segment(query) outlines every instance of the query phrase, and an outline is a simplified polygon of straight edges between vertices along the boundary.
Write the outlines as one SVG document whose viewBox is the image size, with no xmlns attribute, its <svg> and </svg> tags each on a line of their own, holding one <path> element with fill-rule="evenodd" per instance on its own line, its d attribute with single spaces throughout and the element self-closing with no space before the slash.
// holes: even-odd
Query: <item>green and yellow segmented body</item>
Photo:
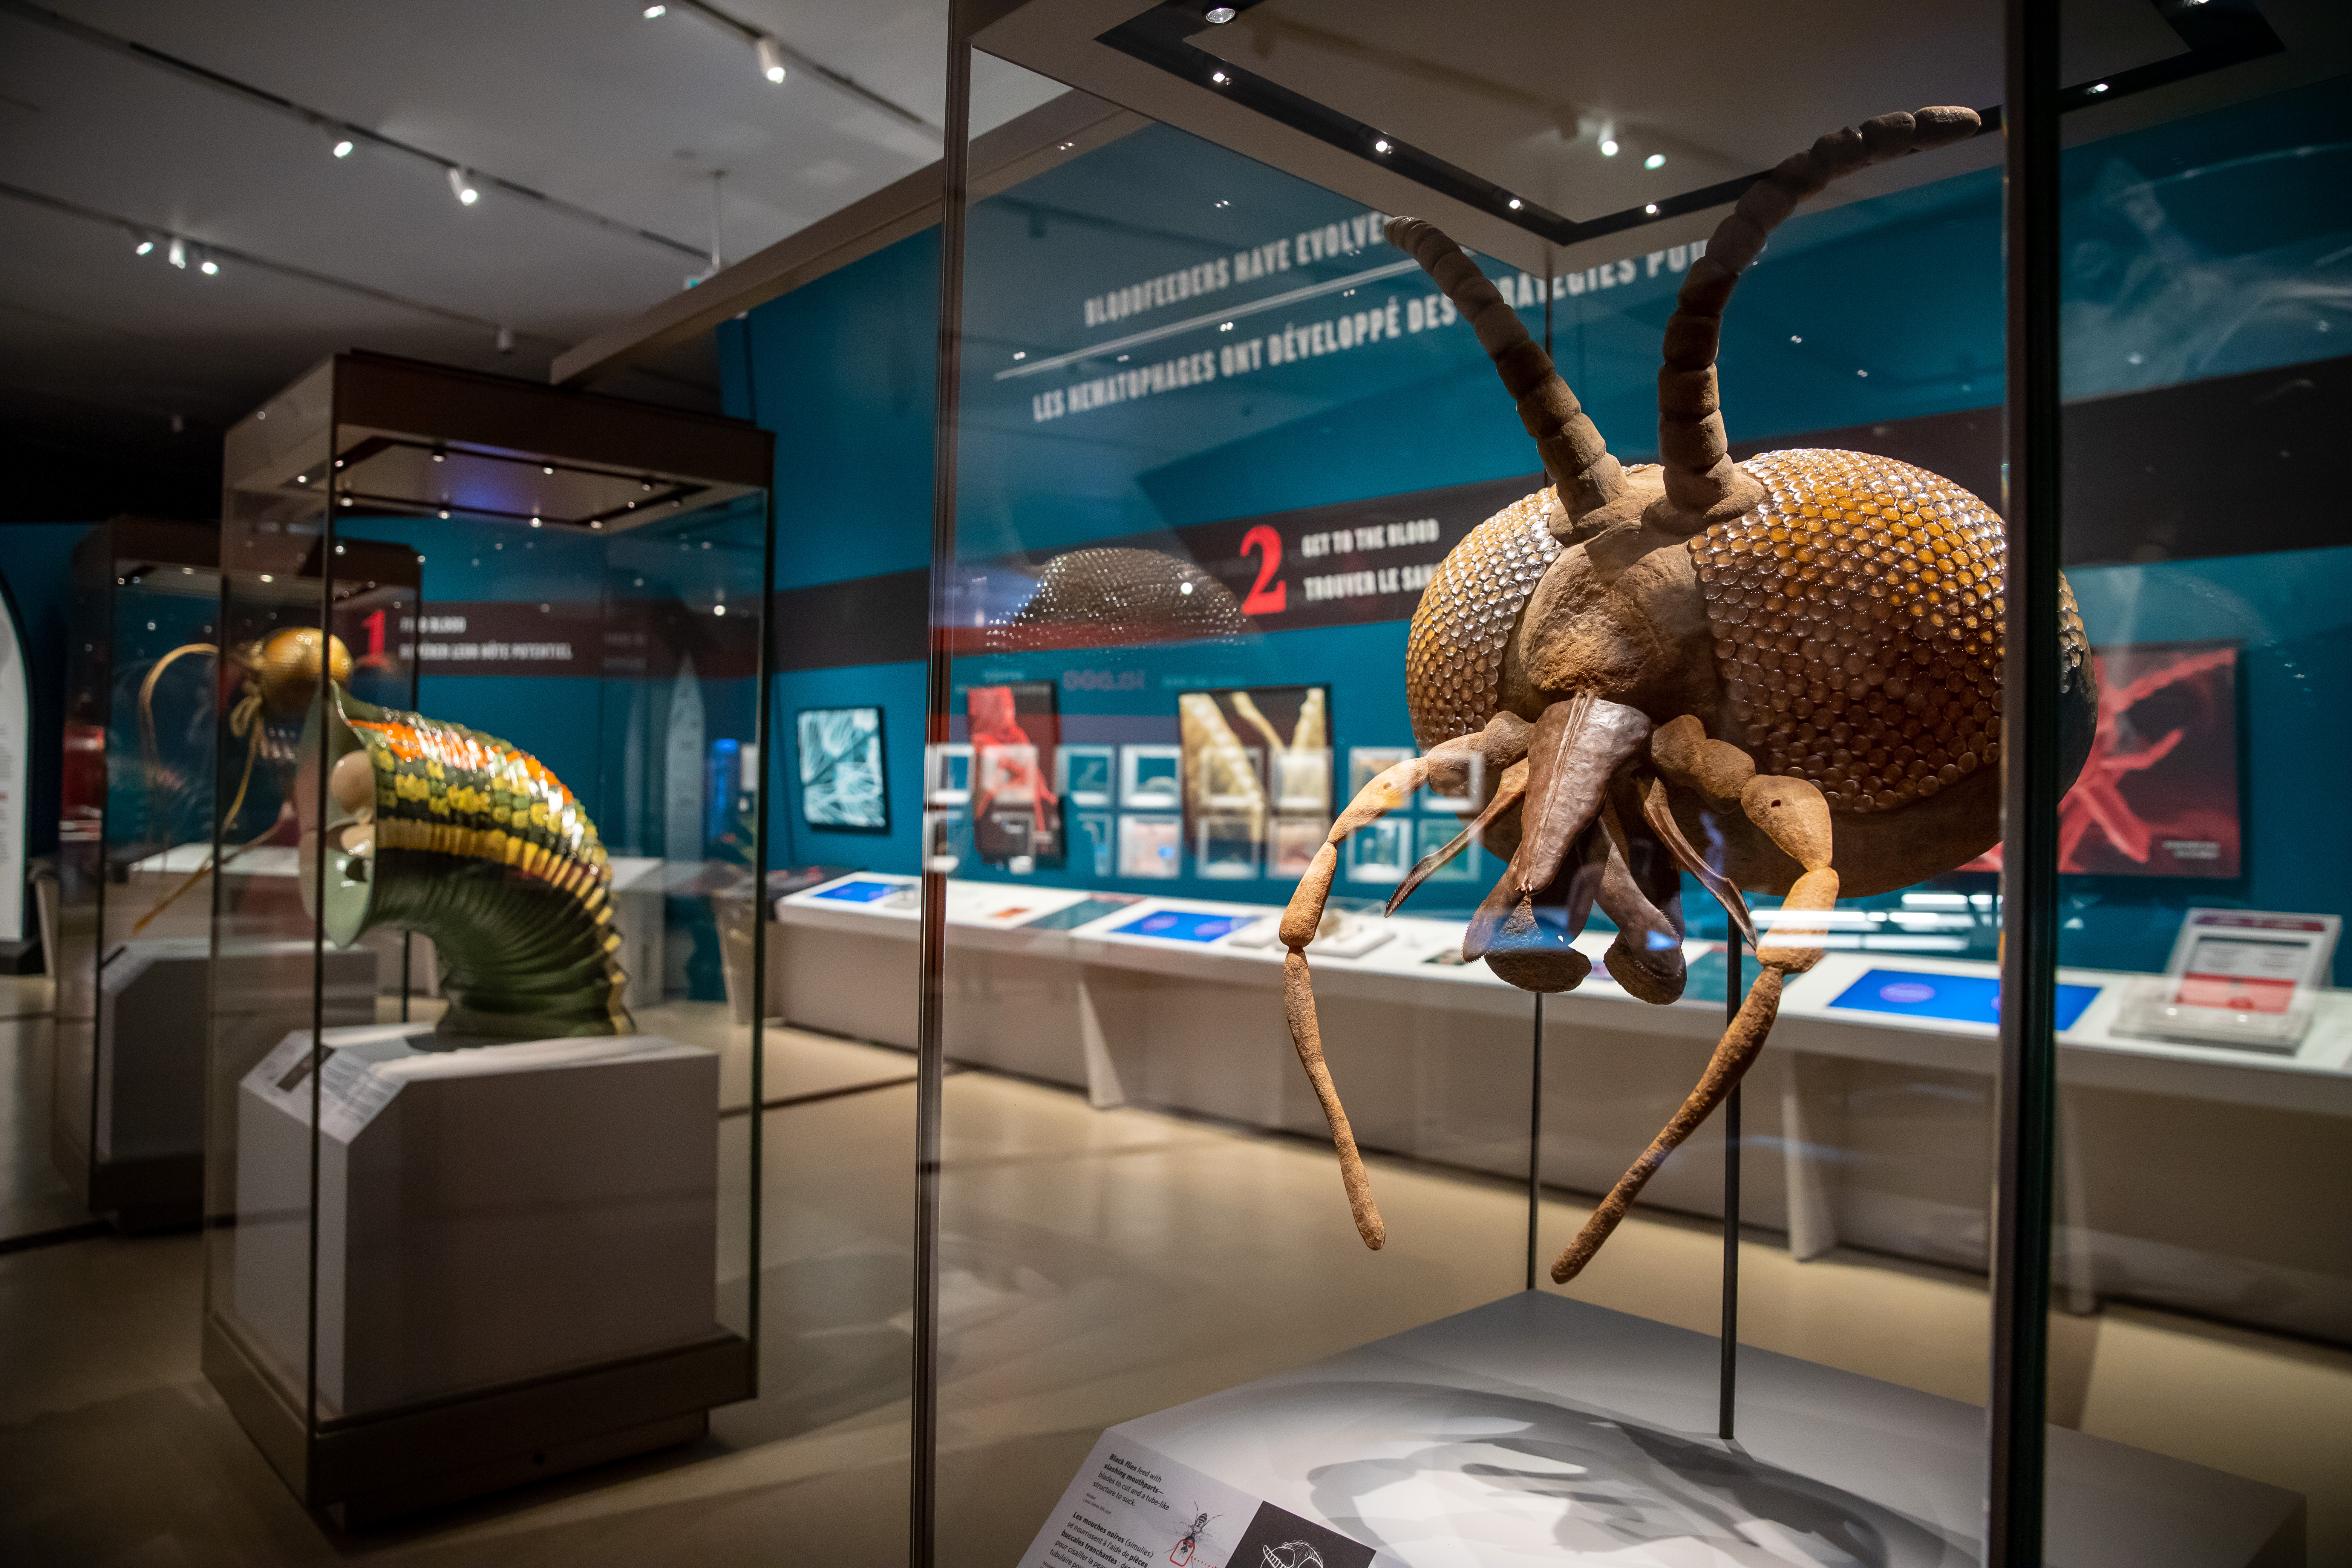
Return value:
<svg viewBox="0 0 2352 1568">
<path fill-rule="evenodd" d="M 343 735 L 331 750 L 347 754 L 353 742 L 366 750 L 374 782 L 373 855 L 364 866 L 354 857 L 328 876 L 328 935 L 346 944 L 365 930 L 386 924 L 420 931 L 433 938 L 450 1008 L 439 1027 L 446 1034 L 510 1037 L 631 1033 L 635 1027 L 621 999 L 626 978 L 616 959 L 623 941 L 614 927 L 609 858 L 593 822 L 566 786 L 534 757 L 508 742 L 455 724 L 365 703 L 336 690 Z"/>
</svg>

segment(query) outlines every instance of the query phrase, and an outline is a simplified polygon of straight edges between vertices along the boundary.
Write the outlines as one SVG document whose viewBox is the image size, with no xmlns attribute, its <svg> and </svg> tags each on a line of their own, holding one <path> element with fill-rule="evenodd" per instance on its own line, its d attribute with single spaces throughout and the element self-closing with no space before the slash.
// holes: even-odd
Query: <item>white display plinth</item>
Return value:
<svg viewBox="0 0 2352 1568">
<path fill-rule="evenodd" d="M 1958 1568 L 1980 1562 L 1986 1467 L 1984 1412 L 1974 1406 L 1767 1352 L 1740 1351 L 1737 1443 L 1716 1438 L 1717 1341 L 1548 1292 L 1526 1292 L 1278 1374 L 1111 1427 L 1024 1558 L 1024 1566 L 1067 1562 L 1088 1536 L 1114 1531 L 1162 1562 L 1197 1505 L 1231 1548 L 1258 1500 L 1376 1550 L 1376 1568 L 1516 1568 L 1589 1561 L 1622 1568 L 1751 1568 L 1762 1564 Z M 2046 1560 L 2073 1568 L 2277 1568 L 2304 1562 L 2305 1501 L 2300 1495 L 2067 1430 L 2049 1429 Z"/>
<path fill-rule="evenodd" d="M 373 1414 L 707 1340 L 716 1332 L 718 1055 L 658 1037 L 569 1038 L 436 1052 L 410 1046 L 429 1024 L 326 1030 L 329 1055 L 320 1072 L 317 1198 L 317 1384 L 321 1419 Z M 312 1083 L 308 1030 L 291 1034 L 239 1084 L 234 1318 L 299 1400 L 308 1345 Z"/>
</svg>

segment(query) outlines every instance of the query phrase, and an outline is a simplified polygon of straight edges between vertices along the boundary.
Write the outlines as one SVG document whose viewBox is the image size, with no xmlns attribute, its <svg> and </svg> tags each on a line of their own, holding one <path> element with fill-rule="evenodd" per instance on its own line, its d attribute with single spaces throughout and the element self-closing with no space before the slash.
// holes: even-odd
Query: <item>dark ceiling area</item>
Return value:
<svg viewBox="0 0 2352 1568">
<path fill-rule="evenodd" d="M 330 353 L 359 347 L 544 382 L 558 353 L 938 159 L 944 107 L 945 0 L 850 5 L 789 0 L 649 5 L 646 0 L 406 0 L 395 6 L 341 0 L 0 0 L 0 453 L 12 476 L 0 518 L 76 521 L 124 511 L 206 519 L 217 513 L 221 437 L 227 425 Z M 707 334 L 603 383 L 598 390 L 680 405 L 715 408 L 719 384 Z M 1003 122 L 1061 90 L 1019 68 L 985 60 L 974 77 L 975 129 Z"/>
</svg>

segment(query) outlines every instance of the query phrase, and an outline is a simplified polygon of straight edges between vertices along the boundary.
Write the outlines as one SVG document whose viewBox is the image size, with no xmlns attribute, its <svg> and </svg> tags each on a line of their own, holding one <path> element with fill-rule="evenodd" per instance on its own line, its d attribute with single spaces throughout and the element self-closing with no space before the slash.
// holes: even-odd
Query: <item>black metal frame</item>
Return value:
<svg viewBox="0 0 2352 1568">
<path fill-rule="evenodd" d="M 1581 220 L 1570 218 L 1397 137 L 1197 47 L 1188 37 L 1206 26 L 1203 0 L 1164 0 L 1152 9 L 1099 35 L 1097 42 L 1551 243 L 1564 247 L 1732 203 L 1768 171 L 1727 180 L 1630 208 Z M 2184 53 L 2059 91 L 2056 108 L 2061 111 L 2102 103 L 2282 51 L 2285 47 L 2252 0 L 2150 0 L 2187 46 Z M 1997 105 L 1981 110 L 1983 134 L 2000 130 L 2002 110 Z M 1261 0 L 1238 0 L 1232 9 L 1244 12 Z"/>
<path fill-rule="evenodd" d="M 2006 244 L 2005 563 L 2002 929 L 1992 1249 L 1987 1562 L 2000 1568 L 2032 1568 L 2042 1563 L 2055 1105 L 2056 837 L 2060 794 L 2059 721 L 2062 528 L 2060 268 L 2061 191 L 2059 119 L 2068 105 L 2058 85 L 2061 7 L 2052 0 L 2005 0 L 2005 95 L 2014 110 L 2005 133 L 2004 228 Z"/>
</svg>

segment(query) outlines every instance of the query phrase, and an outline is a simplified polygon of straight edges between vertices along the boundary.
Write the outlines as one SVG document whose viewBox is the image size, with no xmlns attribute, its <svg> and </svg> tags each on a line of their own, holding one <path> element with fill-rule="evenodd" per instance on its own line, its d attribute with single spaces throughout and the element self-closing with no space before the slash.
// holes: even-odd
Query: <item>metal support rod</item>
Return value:
<svg viewBox="0 0 2352 1568">
<path fill-rule="evenodd" d="M 2004 202 L 2007 333 L 2005 350 L 2005 665 L 2002 677 L 2003 857 L 2000 1013 L 1995 1092 L 1997 1153 L 1992 1196 L 1991 1336 L 1988 1421 L 1987 1563 L 1994 1568 L 2034 1568 L 2042 1562 L 2054 1083 L 2055 846 L 2058 763 L 2060 501 L 2060 7 L 2044 0 L 2005 0 Z"/>
<path fill-rule="evenodd" d="M 1740 1212 L 1741 1088 L 1735 1084 L 1724 1106 L 1725 1153 L 1718 1422 L 1718 1436 L 1727 1443 L 1734 1439 L 1738 1349 L 1738 1258 Z M 1738 930 L 1727 921 L 1726 970 L 1726 1027 L 1736 1018 L 1742 1001 L 1742 940 Z"/>
<path fill-rule="evenodd" d="M 1540 1146 L 1542 1118 L 1543 1053 L 1543 993 L 1534 993 L 1529 1129 L 1526 1261 L 1526 1289 L 1534 1290 L 1538 1285 L 1540 1182 Z"/>
<path fill-rule="evenodd" d="M 910 1423 L 909 1561 L 914 1568 L 930 1568 L 936 1555 L 940 1333 L 939 1311 L 940 1169 L 944 1068 L 943 1026 L 944 900 L 946 879 L 932 850 L 928 795 L 921 826 L 922 877 L 919 956 L 916 1237 L 913 1288 L 914 1359 Z M 946 68 L 946 124 L 941 160 L 941 217 L 926 724 L 927 751 L 948 739 L 952 670 L 949 613 L 954 591 L 961 319 L 970 120 L 971 53 L 967 39 L 971 22 L 966 0 L 951 0 Z"/>
</svg>

